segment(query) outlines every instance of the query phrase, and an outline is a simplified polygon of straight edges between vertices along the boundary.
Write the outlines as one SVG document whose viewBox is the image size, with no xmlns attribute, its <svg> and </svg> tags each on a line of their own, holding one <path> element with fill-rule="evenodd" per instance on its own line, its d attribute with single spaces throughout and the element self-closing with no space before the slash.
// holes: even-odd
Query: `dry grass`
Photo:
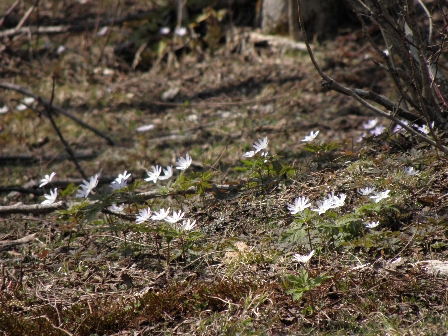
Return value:
<svg viewBox="0 0 448 336">
<path fill-rule="evenodd" d="M 55 103 L 115 138 L 119 145 L 110 148 L 105 141 L 60 115 L 55 121 L 75 151 L 90 150 L 97 156 L 80 164 L 89 176 L 101 171 L 104 176 L 115 176 L 127 169 L 135 180 L 141 180 L 152 165 L 168 165 L 188 151 L 193 158 L 192 172 L 214 172 L 211 182 L 242 184 L 246 187 L 235 193 L 207 192 L 201 195 L 161 197 L 145 202 L 153 209 L 169 206 L 186 211 L 197 221 L 200 235 L 183 254 L 176 239 L 171 246 L 171 256 L 167 267 L 167 246 L 159 234 L 140 231 L 133 221 L 114 219 L 101 214 L 89 221 L 56 213 L 44 216 L 14 215 L 0 218 L 0 240 L 12 240 L 36 232 L 38 240 L 1 253 L 0 331 L 5 335 L 129 335 L 186 334 L 199 335 L 360 334 L 367 335 L 388 334 L 443 335 L 448 328 L 446 278 L 427 272 L 420 260 L 447 258 L 446 239 L 447 215 L 446 159 L 408 136 L 385 135 L 357 143 L 364 122 L 373 117 L 344 97 L 319 91 L 319 77 L 313 72 L 306 54 L 280 52 L 243 43 L 245 30 L 239 29 L 234 37 L 212 55 L 191 53 L 186 49 L 178 55 L 178 67 L 167 66 L 167 58 L 151 71 L 130 71 L 129 61 L 114 54 L 111 47 L 133 32 L 133 26 L 116 27 L 98 67 L 94 63 L 105 40 L 90 33 L 42 36 L 31 60 L 23 37 L 9 46 L 15 53 L 4 53 L 13 66 L 1 66 L 2 79 L 24 86 L 48 99 L 51 93 L 51 75 L 56 74 Z M 347 194 L 345 206 L 337 210 L 337 216 L 353 213 L 369 201 L 357 191 L 366 186 L 392 190 L 386 206 L 365 216 L 362 221 L 379 220 L 379 229 L 336 232 L 331 240 L 314 237 L 319 253 L 306 265 L 311 279 L 323 273 L 333 277 L 295 301 L 286 293 L 285 274 L 298 274 L 300 266 L 290 261 L 293 253 L 308 253 L 310 246 L 307 238 L 290 242 L 283 237 L 294 221 L 285 206 L 298 196 L 306 196 L 315 202 L 332 191 Z M 43 160 L 44 155 L 54 159 L 64 149 L 47 119 L 31 110 L 12 111 L 0 116 L 2 156 L 28 153 L 41 160 L 36 164 L 1 164 L 1 186 L 33 186 L 44 175 L 56 170 L 59 181 L 80 175 L 70 161 Z M 354 35 L 343 40 L 316 47 L 319 60 L 327 65 L 330 74 L 360 87 L 376 84 L 378 90 L 391 90 L 385 74 L 371 63 L 359 62 L 354 52 L 361 42 Z M 250 172 L 235 170 L 255 139 L 269 137 L 269 150 L 294 168 L 293 172 L 248 185 Z M 319 142 L 339 142 L 339 149 L 315 155 L 305 150 L 301 138 L 319 128 Z M 41 202 L 41 197 L 16 192 L 3 194 L 2 205 Z M 47 40 L 57 46 L 62 43 L 70 49 L 59 56 L 41 47 Z M 2 102 L 13 107 L 23 96 L 6 91 Z M 180 89 L 176 97 L 166 103 L 160 96 L 173 86 Z M 134 129 L 145 124 L 155 124 L 153 131 L 138 134 Z M 402 171 L 411 165 L 420 171 L 418 176 L 408 176 Z M 145 191 L 157 187 L 144 182 L 138 190 Z M 342 61 L 346 68 L 357 67 L 350 74 L 337 66 Z M 138 205 L 132 205 L 129 214 L 136 215 Z M 131 9 L 145 9 L 137 1 Z M 113 69 L 112 75 L 104 75 L 103 69 Z M 399 264 L 390 262 L 401 256 Z M 72 202 L 74 196 L 62 196 Z"/>
</svg>

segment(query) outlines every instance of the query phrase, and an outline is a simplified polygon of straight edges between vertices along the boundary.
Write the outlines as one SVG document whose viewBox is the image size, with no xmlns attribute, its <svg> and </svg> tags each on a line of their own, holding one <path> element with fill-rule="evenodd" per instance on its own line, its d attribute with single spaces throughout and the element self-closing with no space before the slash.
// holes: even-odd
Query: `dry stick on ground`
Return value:
<svg viewBox="0 0 448 336">
<path fill-rule="evenodd" d="M 325 74 L 316 61 L 307 37 L 303 21 L 301 10 L 301 0 L 298 0 L 298 8 L 301 31 L 302 31 L 302 36 L 306 45 L 310 58 L 315 68 L 319 74 L 326 82 L 324 86 L 329 89 L 333 90 L 352 97 L 364 106 L 378 114 L 391 120 L 403 128 L 423 141 L 441 150 L 444 154 L 448 156 L 448 148 L 432 140 L 410 127 L 405 123 L 391 114 L 381 110 L 360 97 L 354 89 L 348 88 L 340 84 Z"/>
<path fill-rule="evenodd" d="M 66 116 L 74 121 L 83 127 L 88 129 L 97 135 L 107 140 L 110 146 L 111 145 L 113 146 L 117 144 L 114 140 L 104 133 L 91 126 L 68 112 L 61 107 L 56 105 L 52 105 L 53 114 L 59 113 Z M 42 104 L 46 109 L 50 106 L 49 102 L 45 99 L 31 92 L 25 88 L 21 86 L 12 83 L 0 82 L 0 88 L 11 90 L 21 93 L 27 96 L 32 97 L 42 103 Z"/>
<path fill-rule="evenodd" d="M 82 168 L 77 160 L 73 151 L 68 143 L 63 136 L 54 120 L 53 116 L 52 115 L 52 104 L 54 96 L 55 84 L 55 79 L 53 76 L 52 81 L 52 89 L 50 101 L 48 105 L 44 105 L 45 109 L 46 109 L 47 115 L 52 125 L 61 141 L 64 145 L 65 149 L 69 155 L 71 159 L 82 176 L 87 180 L 87 176 L 84 172 Z"/>
<path fill-rule="evenodd" d="M 60 210 L 67 209 L 69 205 L 62 201 L 61 201 L 56 203 L 43 205 L 39 204 L 26 205 L 21 203 L 9 206 L 0 206 L 0 215 L 9 214 L 45 214 Z M 135 195 L 134 200 L 135 201 L 142 203 L 147 200 L 157 198 L 173 196 L 181 196 L 195 194 L 198 192 L 197 188 L 193 186 L 185 190 L 181 190 L 166 194 L 163 194 L 156 190 L 145 192 Z M 206 192 L 211 192 L 215 193 L 220 192 L 239 192 L 245 184 L 243 182 L 239 185 L 212 185 L 212 187 L 204 190 Z M 109 214 L 118 215 L 118 214 L 104 208 L 103 212 Z M 119 204 L 126 203 L 129 201 L 124 201 L 115 203 Z M 90 201 L 91 205 L 97 201 Z M 123 219 L 129 219 L 125 215 Z"/>
<path fill-rule="evenodd" d="M 10 240 L 0 241 L 0 252 L 8 250 L 15 246 L 28 243 L 35 239 L 37 234 L 38 233 L 34 233 L 34 234 L 29 235 L 19 239 L 14 240 Z"/>
<path fill-rule="evenodd" d="M 90 20 L 86 23 L 82 23 L 77 25 L 61 25 L 57 26 L 35 27 L 37 26 L 22 27 L 19 29 L 14 28 L 10 29 L 0 32 L 0 38 L 12 36 L 22 34 L 38 33 L 39 34 L 59 34 L 69 32 L 78 32 L 88 30 L 95 29 L 96 24 L 96 20 L 92 22 Z M 131 14 L 126 16 L 115 19 L 115 25 L 125 23 L 123 22 L 140 20 L 148 16 L 154 10 L 150 10 L 135 14 Z M 114 19 L 107 19 L 100 22 L 100 25 L 103 26 L 109 25 Z"/>
</svg>

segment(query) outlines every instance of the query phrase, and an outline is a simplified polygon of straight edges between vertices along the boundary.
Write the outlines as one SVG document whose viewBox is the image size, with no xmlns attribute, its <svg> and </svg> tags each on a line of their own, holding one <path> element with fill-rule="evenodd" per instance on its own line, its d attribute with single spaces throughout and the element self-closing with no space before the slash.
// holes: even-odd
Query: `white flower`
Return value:
<svg viewBox="0 0 448 336">
<path fill-rule="evenodd" d="M 401 131 L 403 128 L 401 125 L 397 124 L 392 131 L 393 133 L 397 133 Z"/>
<path fill-rule="evenodd" d="M 32 97 L 28 97 L 26 98 L 25 98 L 22 100 L 24 104 L 29 105 L 31 105 L 35 100 L 36 99 Z"/>
<path fill-rule="evenodd" d="M 297 213 L 302 211 L 311 206 L 307 197 L 299 197 L 294 199 L 294 204 L 288 204 L 287 207 L 291 214 L 297 214 Z"/>
<path fill-rule="evenodd" d="M 373 222 L 374 221 L 370 222 L 365 225 L 367 229 L 368 228 L 371 229 L 377 227 L 379 225 L 379 221 Z"/>
<path fill-rule="evenodd" d="M 380 202 L 381 200 L 389 197 L 388 193 L 389 195 L 390 190 L 386 190 L 382 192 L 381 192 L 376 195 L 372 196 L 370 196 L 375 202 L 376 203 Z"/>
<path fill-rule="evenodd" d="M 141 126 L 136 129 L 137 132 L 144 132 L 154 129 L 155 126 L 152 124 L 147 125 Z"/>
<path fill-rule="evenodd" d="M 155 184 L 161 173 L 162 167 L 160 167 L 157 165 L 151 167 L 152 171 L 153 172 L 147 172 L 148 178 L 145 179 L 145 181 L 153 181 Z"/>
<path fill-rule="evenodd" d="M 308 255 L 304 255 L 296 254 L 293 255 L 293 261 L 299 262 L 304 264 L 308 262 L 314 254 L 315 251 L 313 249 Z"/>
<path fill-rule="evenodd" d="M 358 143 L 362 141 L 366 136 L 367 135 L 365 132 L 360 135 L 362 136 L 355 141 L 358 142 Z"/>
<path fill-rule="evenodd" d="M 45 175 L 45 176 L 40 182 L 42 183 L 38 186 L 41 187 L 49 183 L 53 178 L 56 174 L 57 173 L 53 172 L 49 175 Z"/>
<path fill-rule="evenodd" d="M 387 128 L 382 125 L 379 125 L 377 126 L 373 129 L 369 131 L 372 135 L 377 136 L 378 136 L 383 133 L 383 131 Z"/>
<path fill-rule="evenodd" d="M 170 28 L 168 27 L 162 27 L 161 29 L 160 27 L 159 33 L 162 35 L 168 35 L 170 32 Z"/>
<path fill-rule="evenodd" d="M 151 210 L 149 206 L 148 208 L 140 210 L 139 214 L 136 217 L 136 224 L 140 224 L 150 219 L 151 215 Z"/>
<path fill-rule="evenodd" d="M 371 187 L 365 187 L 367 188 L 360 189 L 358 190 L 361 195 L 366 196 L 370 195 L 371 194 L 374 192 L 375 192 L 375 188 Z"/>
<path fill-rule="evenodd" d="M 404 169 L 404 171 L 407 175 L 412 176 L 418 175 L 419 174 L 418 171 L 415 170 L 414 167 L 408 167 Z"/>
<path fill-rule="evenodd" d="M 16 106 L 16 109 L 19 111 L 23 111 L 27 109 L 28 108 L 27 106 L 23 104 L 20 104 Z"/>
<path fill-rule="evenodd" d="M 179 27 L 177 28 L 176 28 L 174 33 L 176 34 L 174 35 L 177 35 L 181 37 L 185 36 L 187 33 L 187 29 L 184 27 Z"/>
<path fill-rule="evenodd" d="M 112 205 L 108 207 L 108 211 L 109 210 L 116 213 L 122 213 L 124 209 L 124 204 L 117 206 L 114 202 Z"/>
<path fill-rule="evenodd" d="M 372 119 L 362 125 L 363 128 L 369 130 L 369 129 L 373 129 L 377 124 L 378 122 L 378 118 L 374 118 L 376 119 Z"/>
<path fill-rule="evenodd" d="M 401 125 L 398 124 L 394 127 L 393 132 L 394 133 L 395 133 L 399 132 L 404 129 Z M 410 124 L 409 123 L 408 121 L 402 120 L 400 121 L 406 125 Z"/>
<path fill-rule="evenodd" d="M 113 181 L 110 185 L 113 191 L 118 190 L 120 190 L 126 187 L 127 185 L 127 181 L 125 180 L 120 180 L 119 182 L 117 181 Z"/>
<path fill-rule="evenodd" d="M 317 204 L 317 208 L 313 209 L 310 210 L 317 212 L 318 212 L 319 215 L 324 213 L 333 207 L 333 201 L 334 200 L 327 198 L 322 201 L 318 201 Z"/>
<path fill-rule="evenodd" d="M 191 231 L 194 227 L 196 223 L 196 220 L 191 221 L 190 219 L 183 220 L 183 223 L 180 225 L 179 226 L 180 230 L 185 231 Z"/>
<path fill-rule="evenodd" d="M 170 208 L 168 207 L 166 210 L 162 208 L 158 211 L 160 212 L 154 212 L 154 214 L 151 218 L 151 219 L 156 220 L 163 220 L 168 216 Z"/>
<path fill-rule="evenodd" d="M 98 174 L 94 175 L 96 176 L 91 177 L 89 182 L 88 182 L 85 180 L 83 180 L 83 184 L 80 185 L 80 188 L 75 196 L 76 197 L 83 198 L 87 198 L 87 197 L 92 190 L 97 186 L 98 182 Z"/>
<path fill-rule="evenodd" d="M 61 54 L 67 50 L 67 49 L 64 45 L 60 45 L 57 49 L 56 52 L 57 54 Z"/>
<path fill-rule="evenodd" d="M 172 216 L 167 216 L 164 220 L 170 223 L 173 224 L 179 221 L 184 217 L 185 213 L 184 213 L 180 210 L 176 213 L 174 210 Z"/>
<path fill-rule="evenodd" d="M 251 151 L 247 152 L 242 156 L 245 157 L 249 158 L 254 156 L 255 155 L 255 151 Z"/>
<path fill-rule="evenodd" d="M 305 136 L 303 140 L 300 141 L 305 142 L 310 142 L 314 140 L 317 136 L 319 134 L 319 130 L 318 130 L 314 132 L 312 130 L 308 136 Z"/>
<path fill-rule="evenodd" d="M 131 176 L 130 172 L 128 175 L 126 169 L 123 174 L 119 174 L 117 178 L 110 184 L 110 187 L 114 190 L 118 190 L 122 189 L 127 186 L 127 179 Z"/>
<path fill-rule="evenodd" d="M 426 125 L 424 125 L 420 127 L 418 125 L 414 125 L 419 131 L 425 134 L 429 134 L 430 132 L 430 130 L 428 126 Z M 434 128 L 434 122 L 431 123 L 431 128 Z"/>
<path fill-rule="evenodd" d="M 419 131 L 425 134 L 428 134 L 429 133 L 429 129 L 427 125 L 424 125 L 420 127 L 417 125 L 415 125 Z"/>
<path fill-rule="evenodd" d="M 8 106 L 6 105 L 4 105 L 4 106 L 0 108 L 0 114 L 4 114 L 8 112 L 9 110 Z"/>
<path fill-rule="evenodd" d="M 190 157 L 188 153 L 187 153 L 185 158 L 181 157 L 180 157 L 176 163 L 178 165 L 176 168 L 176 169 L 185 170 L 190 166 L 192 162 L 192 158 Z"/>
<path fill-rule="evenodd" d="M 173 173 L 173 171 L 172 166 L 167 166 L 166 169 L 163 169 L 164 175 L 165 176 L 159 176 L 158 179 L 161 180 L 166 180 L 172 177 Z"/>
<path fill-rule="evenodd" d="M 266 137 L 263 139 L 258 139 L 258 142 L 255 142 L 253 146 L 255 149 L 255 154 L 262 150 L 266 149 L 268 145 L 268 138 Z"/>
<path fill-rule="evenodd" d="M 54 191 L 51 191 L 50 189 L 50 195 L 45 194 L 44 197 L 47 199 L 40 204 L 45 205 L 53 204 L 55 201 L 57 197 L 57 188 L 55 188 Z"/>
<path fill-rule="evenodd" d="M 345 202 L 346 196 L 346 194 L 340 194 L 339 196 L 335 196 L 332 192 L 331 197 L 331 199 L 333 203 L 333 206 L 331 207 L 335 208 L 343 206 Z"/>
<path fill-rule="evenodd" d="M 107 34 L 108 30 L 108 26 L 104 26 L 97 32 L 97 36 L 105 36 Z"/>
</svg>

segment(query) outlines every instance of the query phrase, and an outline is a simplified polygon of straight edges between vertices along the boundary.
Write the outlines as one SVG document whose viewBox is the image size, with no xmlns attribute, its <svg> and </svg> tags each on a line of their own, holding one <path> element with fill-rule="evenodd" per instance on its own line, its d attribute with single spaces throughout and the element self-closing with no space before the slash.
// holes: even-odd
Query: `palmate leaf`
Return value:
<svg viewBox="0 0 448 336">
<path fill-rule="evenodd" d="M 305 240 L 306 234 L 306 230 L 301 227 L 303 226 L 294 226 L 282 234 L 282 239 L 283 241 L 287 241 L 291 243 L 296 244 L 301 242 Z"/>
<path fill-rule="evenodd" d="M 285 292 L 288 294 L 292 294 L 293 298 L 293 302 L 294 301 L 298 300 L 302 298 L 304 293 L 303 291 L 295 289 L 290 289 Z"/>
<path fill-rule="evenodd" d="M 357 216 L 353 214 L 348 214 L 338 219 L 334 222 L 334 227 L 344 227 L 350 224 L 356 223 L 357 222 L 361 222 L 361 219 Z"/>
</svg>

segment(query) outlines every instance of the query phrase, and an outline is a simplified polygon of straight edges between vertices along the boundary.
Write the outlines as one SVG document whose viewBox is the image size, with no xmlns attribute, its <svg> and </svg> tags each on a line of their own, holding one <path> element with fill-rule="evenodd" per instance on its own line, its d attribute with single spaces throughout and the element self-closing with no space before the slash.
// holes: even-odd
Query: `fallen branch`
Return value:
<svg viewBox="0 0 448 336">
<path fill-rule="evenodd" d="M 9 214 L 44 214 L 53 212 L 59 210 L 68 209 L 68 204 L 62 201 L 47 205 L 35 204 L 31 205 L 27 205 L 20 203 L 10 206 L 0 206 L 0 215 Z M 156 198 L 174 196 L 183 196 L 197 193 L 197 187 L 191 187 L 186 190 L 180 190 L 169 193 L 161 193 L 158 191 L 153 191 L 145 192 L 135 195 L 134 200 L 142 203 L 147 200 Z M 243 183 L 239 185 L 213 185 L 204 191 L 214 193 L 236 192 L 240 191 L 244 184 Z M 117 213 L 104 209 L 103 212 L 116 215 Z M 89 203 L 93 204 L 98 201 L 92 201 Z M 124 201 L 120 203 L 125 203 L 128 201 Z M 128 216 L 124 216 L 127 220 Z"/>
<path fill-rule="evenodd" d="M 0 241 L 0 252 L 8 250 L 15 246 L 28 243 L 35 239 L 37 233 L 36 233 L 29 235 L 19 239 L 14 240 L 10 240 Z"/>
<path fill-rule="evenodd" d="M 32 240 L 36 237 L 37 234 L 35 233 L 15 240 L 6 240 L 0 241 L 0 245 L 5 246 L 5 245 L 16 244 L 21 244 L 26 243 Z"/>
<path fill-rule="evenodd" d="M 64 201 L 59 202 L 47 205 L 37 204 L 27 205 L 22 203 L 18 203 L 14 205 L 10 206 L 0 206 L 0 214 L 39 214 L 45 214 L 53 212 L 57 210 L 66 209 L 67 207 Z"/>
<path fill-rule="evenodd" d="M 289 49 L 293 50 L 306 51 L 306 47 L 305 43 L 301 42 L 296 42 L 288 38 L 279 36 L 271 35 L 266 35 L 255 32 L 249 33 L 250 41 L 256 43 L 266 42 L 269 45 L 273 47 Z"/>
</svg>

